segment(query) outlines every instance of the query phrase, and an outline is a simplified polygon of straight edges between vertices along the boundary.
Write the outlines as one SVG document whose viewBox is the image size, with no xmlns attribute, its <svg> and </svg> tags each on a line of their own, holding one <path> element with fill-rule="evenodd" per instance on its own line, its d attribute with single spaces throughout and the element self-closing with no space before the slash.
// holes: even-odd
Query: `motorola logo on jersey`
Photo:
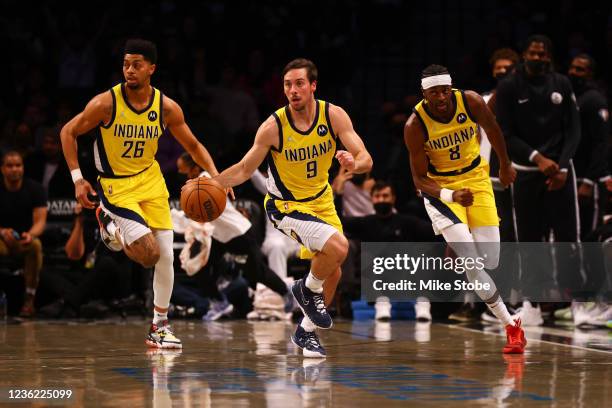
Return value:
<svg viewBox="0 0 612 408">
<path fill-rule="evenodd" d="M 328 132 L 328 127 L 322 124 L 317 127 L 317 132 L 320 137 L 325 136 Z"/>
<path fill-rule="evenodd" d="M 460 113 L 457 117 L 457 121 L 458 123 L 462 123 L 466 122 L 467 118 L 466 114 L 462 113 Z"/>
<path fill-rule="evenodd" d="M 148 119 L 153 122 L 154 121 L 157 119 L 157 113 L 154 111 L 150 111 L 148 114 Z"/>
</svg>

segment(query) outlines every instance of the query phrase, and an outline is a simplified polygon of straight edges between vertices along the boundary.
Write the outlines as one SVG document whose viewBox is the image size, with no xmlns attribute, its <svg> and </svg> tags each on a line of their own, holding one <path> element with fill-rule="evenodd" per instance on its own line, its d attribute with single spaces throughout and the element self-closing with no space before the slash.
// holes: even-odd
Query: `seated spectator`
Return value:
<svg viewBox="0 0 612 408">
<path fill-rule="evenodd" d="M 375 214 L 362 217 L 345 217 L 342 221 L 344 230 L 348 238 L 372 242 L 424 242 L 437 241 L 430 223 L 423 219 L 412 215 L 398 213 L 395 208 L 396 194 L 391 184 L 383 181 L 377 181 L 371 189 L 371 201 L 375 210 Z M 382 298 L 377 301 L 376 307 L 376 320 L 385 320 L 390 318 L 391 304 L 387 298 Z M 417 316 L 430 321 L 429 302 L 417 302 Z M 359 260 L 358 254 L 354 254 L 353 264 Z"/>
<path fill-rule="evenodd" d="M 78 315 L 82 317 L 105 317 L 110 308 L 100 300 L 114 301 L 127 299 L 132 293 L 132 282 L 133 268 L 140 268 L 134 263 L 122 252 L 113 252 L 100 242 L 99 226 L 93 210 L 83 210 L 80 204 L 75 205 L 75 215 L 73 227 L 64 248 L 70 266 L 66 271 L 59 268 L 45 272 L 41 277 L 41 288 L 51 292 L 58 300 L 42 308 L 40 312 L 47 317 L 74 317 Z"/>
<path fill-rule="evenodd" d="M 45 227 L 47 214 L 47 203 L 45 191 L 39 183 L 24 177 L 23 157 L 17 151 L 9 151 L 3 155 L 1 168 L 3 179 L 0 185 L 0 245 L 0 257 L 13 257 L 23 261 L 23 265 L 25 284 L 25 299 L 20 313 L 21 317 L 32 317 L 34 313 L 34 301 L 43 260 L 42 245 L 38 237 L 43 233 Z"/>
</svg>

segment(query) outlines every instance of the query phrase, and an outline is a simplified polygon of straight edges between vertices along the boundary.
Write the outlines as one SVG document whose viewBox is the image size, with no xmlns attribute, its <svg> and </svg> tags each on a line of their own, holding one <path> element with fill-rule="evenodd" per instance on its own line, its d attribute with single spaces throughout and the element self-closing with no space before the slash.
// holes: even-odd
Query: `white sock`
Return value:
<svg viewBox="0 0 612 408">
<path fill-rule="evenodd" d="M 312 271 L 310 271 L 307 277 L 305 282 L 305 286 L 312 291 L 317 293 L 321 293 L 323 290 L 323 284 L 324 280 L 321 280 L 317 278 L 313 275 Z"/>
<path fill-rule="evenodd" d="M 153 324 L 157 325 L 167 320 L 168 320 L 167 311 L 163 313 L 159 312 L 156 310 L 154 310 Z"/>
<path fill-rule="evenodd" d="M 513 325 L 515 324 L 502 299 L 500 295 L 493 303 L 487 303 L 488 307 L 495 316 L 501 321 L 504 326 L 509 325 Z"/>
<path fill-rule="evenodd" d="M 312 321 L 306 316 L 304 316 L 300 324 L 301 327 L 307 332 L 313 332 L 316 328 L 316 327 Z"/>
</svg>

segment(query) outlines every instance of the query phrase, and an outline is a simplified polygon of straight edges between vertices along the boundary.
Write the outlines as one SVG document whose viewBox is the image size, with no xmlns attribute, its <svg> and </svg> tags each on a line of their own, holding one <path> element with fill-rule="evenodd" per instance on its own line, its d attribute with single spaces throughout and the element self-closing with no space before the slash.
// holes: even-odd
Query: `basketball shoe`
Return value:
<svg viewBox="0 0 612 408">
<path fill-rule="evenodd" d="M 383 322 L 387 322 L 391 320 L 391 312 L 392 306 L 388 298 L 384 297 L 385 298 L 380 298 L 376 300 L 375 307 L 375 320 Z"/>
<path fill-rule="evenodd" d="M 300 279 L 295 281 L 291 289 L 299 307 L 300 307 L 304 315 L 308 316 L 315 326 L 324 329 L 328 329 L 332 327 L 333 323 L 331 317 L 327 311 L 325 306 L 323 293 L 318 293 L 314 292 L 305 286 L 305 279 Z"/>
<path fill-rule="evenodd" d="M 542 313 L 539 304 L 537 307 L 533 307 L 530 301 L 524 300 L 521 307 L 517 309 L 516 314 L 513 315 L 512 318 L 514 320 L 520 319 L 525 326 L 541 326 L 543 323 Z"/>
<path fill-rule="evenodd" d="M 121 244 L 115 236 L 109 233 L 107 228 L 111 223 L 114 224 L 114 222 L 110 216 L 99 206 L 98 206 L 96 210 L 96 217 L 98 221 L 99 225 L 100 234 L 104 245 L 112 251 L 117 252 L 121 251 L 123 248 Z"/>
<path fill-rule="evenodd" d="M 297 328 L 295 332 L 291 337 L 292 342 L 298 347 L 302 349 L 304 357 L 308 357 L 319 358 L 326 357 L 326 352 L 321 344 L 319 339 L 315 332 L 308 332 L 298 324 Z"/>
<path fill-rule="evenodd" d="M 431 305 L 428 299 L 424 298 L 418 298 L 414 306 L 415 310 L 416 320 L 420 322 L 427 322 L 432 320 L 431 309 Z"/>
<path fill-rule="evenodd" d="M 523 354 L 527 341 L 524 335 L 524 331 L 521 327 L 521 319 L 516 319 L 514 325 L 508 325 L 504 328 L 506 329 L 507 343 L 503 349 L 503 354 Z"/>
<path fill-rule="evenodd" d="M 173 349 L 182 348 L 181 340 L 176 337 L 175 336 L 170 327 L 167 320 L 158 325 L 152 323 L 145 342 L 149 347 L 164 349 Z"/>
</svg>

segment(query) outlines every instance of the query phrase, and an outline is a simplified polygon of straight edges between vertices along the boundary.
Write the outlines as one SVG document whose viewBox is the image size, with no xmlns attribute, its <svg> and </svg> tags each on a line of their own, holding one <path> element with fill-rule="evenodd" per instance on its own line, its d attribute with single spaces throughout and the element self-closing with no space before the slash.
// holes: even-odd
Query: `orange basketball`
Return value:
<svg viewBox="0 0 612 408">
<path fill-rule="evenodd" d="M 204 177 L 200 177 L 193 181 L 188 183 L 182 188 L 180 203 L 183 210 L 188 218 L 198 222 L 209 222 L 214 220 L 220 216 L 224 210 L 226 205 L 226 193 L 224 188 L 217 182 L 209 178 Z"/>
</svg>

